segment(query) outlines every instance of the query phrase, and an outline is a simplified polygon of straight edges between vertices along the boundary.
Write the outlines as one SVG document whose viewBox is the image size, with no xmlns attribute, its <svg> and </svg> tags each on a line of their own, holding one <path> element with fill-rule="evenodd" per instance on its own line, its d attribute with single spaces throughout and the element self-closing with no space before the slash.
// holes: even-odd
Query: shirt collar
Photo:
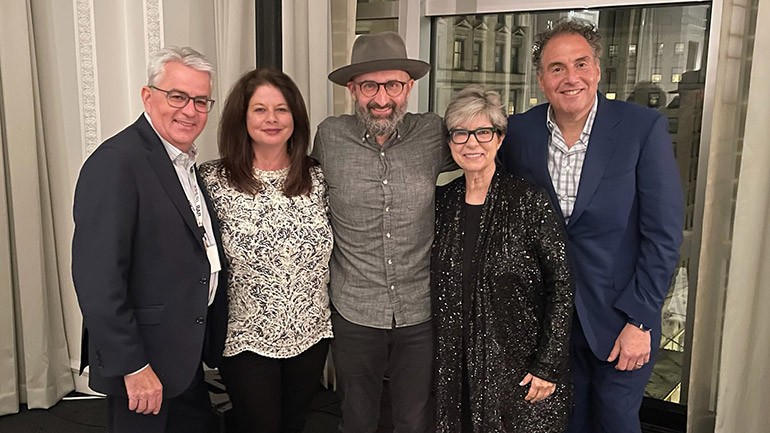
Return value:
<svg viewBox="0 0 770 433">
<path fill-rule="evenodd" d="M 369 139 L 375 140 L 375 137 L 373 136 L 367 131 L 364 123 L 358 115 L 356 115 L 358 127 L 358 131 L 357 135 L 360 137 L 362 142 L 365 142 Z M 403 119 L 397 124 L 396 129 L 394 133 L 386 142 L 396 140 L 400 140 L 404 131 L 406 131 L 405 121 L 407 117 L 406 114 Z"/>
<path fill-rule="evenodd" d="M 594 102 L 585 122 L 581 135 L 580 140 L 586 144 L 588 143 L 588 139 L 592 130 L 598 108 L 598 93 L 595 97 Z M 547 111 L 547 115 L 546 124 L 551 134 L 558 129 L 558 125 L 556 124 L 552 106 L 549 103 L 549 107 Z"/>
<path fill-rule="evenodd" d="M 155 128 L 148 113 L 144 112 L 144 116 L 154 131 L 161 141 L 167 153 L 173 164 L 181 166 L 188 170 L 195 162 L 198 154 L 197 146 L 193 142 L 188 153 L 183 152 L 162 137 Z"/>
</svg>

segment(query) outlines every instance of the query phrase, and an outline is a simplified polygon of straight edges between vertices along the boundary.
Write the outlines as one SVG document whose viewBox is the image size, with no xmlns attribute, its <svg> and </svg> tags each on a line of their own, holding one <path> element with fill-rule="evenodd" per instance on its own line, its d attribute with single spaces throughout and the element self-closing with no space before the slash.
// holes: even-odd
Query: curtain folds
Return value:
<svg viewBox="0 0 770 433">
<path fill-rule="evenodd" d="M 48 408 L 74 388 L 66 337 L 58 267 L 45 137 L 43 133 L 30 0 L 4 0 L 0 6 L 3 25 L 0 29 L 0 124 L 3 150 L 0 168 L 0 184 L 4 192 L 0 202 L 0 326 L 0 415 L 17 412 L 19 403 L 25 403 L 31 408 Z"/>
<path fill-rule="evenodd" d="M 687 431 L 691 433 L 732 432 L 765 432 L 770 421 L 767 390 L 770 382 L 765 366 L 770 355 L 770 327 L 759 309 L 770 304 L 768 289 L 770 265 L 770 229 L 765 221 L 770 204 L 767 193 L 770 181 L 766 167 L 770 162 L 770 152 L 760 126 L 770 121 L 766 98 L 770 89 L 765 78 L 770 71 L 770 62 L 764 55 L 770 47 L 770 7 L 758 8 L 759 0 L 728 0 L 714 5 L 712 23 L 721 23 L 716 58 L 710 61 L 710 67 L 716 68 L 713 104 L 704 103 L 704 118 L 711 117 L 708 148 L 701 151 L 701 159 L 708 165 L 700 170 L 706 181 L 697 288 L 695 304 L 688 403 Z M 756 27 L 753 20 L 756 11 Z"/>
<path fill-rule="evenodd" d="M 767 133 L 763 126 L 770 122 L 770 107 L 767 102 L 770 88 L 767 78 L 770 74 L 770 58 L 766 55 L 770 50 L 770 4 L 756 2 L 756 31 L 751 59 L 750 88 L 746 109 L 746 125 L 743 141 L 733 229 L 733 241 L 726 294 L 724 322 L 715 433 L 741 432 L 752 433 L 766 432 L 770 423 L 770 392 L 770 376 L 767 372 L 767 365 L 770 358 L 770 323 L 767 319 L 766 309 L 770 304 L 770 225 L 766 220 L 770 212 L 770 170 L 766 169 L 770 161 L 770 147 L 767 142 Z M 745 17 L 747 24 L 751 21 L 752 11 L 749 3 Z"/>
</svg>

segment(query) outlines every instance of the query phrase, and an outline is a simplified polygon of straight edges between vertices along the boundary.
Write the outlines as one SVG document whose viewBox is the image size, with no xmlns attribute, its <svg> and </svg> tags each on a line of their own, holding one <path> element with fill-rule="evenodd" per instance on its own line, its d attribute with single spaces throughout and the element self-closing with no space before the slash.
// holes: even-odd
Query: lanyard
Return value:
<svg viewBox="0 0 770 433">
<path fill-rule="evenodd" d="M 204 225 L 203 218 L 203 213 L 201 195 L 195 174 L 195 165 L 192 164 L 188 172 L 188 182 L 192 195 L 192 201 L 189 203 L 192 211 L 195 217 L 196 223 L 201 233 L 204 244 L 207 248 L 210 244 Z"/>
</svg>

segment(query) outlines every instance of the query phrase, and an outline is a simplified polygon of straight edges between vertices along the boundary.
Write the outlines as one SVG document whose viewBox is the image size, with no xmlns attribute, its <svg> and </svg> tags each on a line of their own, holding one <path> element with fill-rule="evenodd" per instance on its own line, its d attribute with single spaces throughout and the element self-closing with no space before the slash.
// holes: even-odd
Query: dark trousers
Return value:
<svg viewBox="0 0 770 433">
<path fill-rule="evenodd" d="M 616 362 L 610 363 L 596 357 L 589 346 L 576 315 L 573 322 L 570 352 L 575 405 L 567 433 L 641 433 L 639 411 L 642 401 L 644 390 L 649 380 L 660 339 L 659 331 L 652 336 L 652 346 L 651 361 L 638 370 L 626 371 L 615 370 Z"/>
<path fill-rule="evenodd" d="M 307 413 L 314 397 L 319 388 L 322 371 L 328 351 L 329 339 L 324 339 L 295 357 L 282 359 L 264 357 L 252 352 L 243 352 L 231 357 L 224 357 L 221 364 L 220 371 L 232 404 L 238 433 L 301 433 L 304 427 Z"/>
<path fill-rule="evenodd" d="M 374 433 L 377 429 L 380 413 L 380 398 L 382 394 L 383 380 L 387 376 L 393 415 L 394 433 L 424 433 L 433 427 L 434 402 L 431 395 L 433 352 L 433 330 L 431 321 L 420 324 L 401 328 L 379 329 L 356 325 L 344 319 L 338 313 L 332 312 L 332 320 L 335 336 L 332 349 L 341 400 L 342 416 L 342 433 Z"/>
<path fill-rule="evenodd" d="M 204 379 L 202 367 L 200 365 L 189 387 L 181 395 L 163 400 L 160 411 L 158 415 L 144 415 L 128 410 L 128 397 L 121 397 L 107 396 L 108 433 L 207 433 L 214 431 L 217 421 L 212 409 L 207 388 Z"/>
</svg>

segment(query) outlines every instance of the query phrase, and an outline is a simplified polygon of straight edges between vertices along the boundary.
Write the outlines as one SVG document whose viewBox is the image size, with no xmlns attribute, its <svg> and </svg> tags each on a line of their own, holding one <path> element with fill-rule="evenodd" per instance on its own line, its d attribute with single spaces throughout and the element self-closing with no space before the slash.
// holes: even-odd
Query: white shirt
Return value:
<svg viewBox="0 0 770 433">
<path fill-rule="evenodd" d="M 197 182 L 195 171 L 196 170 L 195 161 L 198 153 L 197 146 L 193 143 L 189 153 L 185 153 L 170 143 L 158 134 L 161 141 L 173 164 L 175 171 L 199 226 L 204 228 L 205 234 L 204 243 L 207 248 L 213 247 L 218 255 L 219 251 L 213 233 L 213 229 L 210 215 L 201 190 Z M 208 305 L 212 305 L 218 285 L 218 271 L 210 273 L 208 300 Z M 157 133 L 148 114 L 144 113 L 145 117 L 153 129 Z"/>
<path fill-rule="evenodd" d="M 547 113 L 547 126 L 551 134 L 548 147 L 548 169 L 559 204 L 566 222 L 568 222 L 574 208 L 590 135 L 596 115 L 598 104 L 597 96 L 587 118 L 579 139 L 572 147 L 568 146 L 554 118 L 551 106 Z"/>
</svg>

